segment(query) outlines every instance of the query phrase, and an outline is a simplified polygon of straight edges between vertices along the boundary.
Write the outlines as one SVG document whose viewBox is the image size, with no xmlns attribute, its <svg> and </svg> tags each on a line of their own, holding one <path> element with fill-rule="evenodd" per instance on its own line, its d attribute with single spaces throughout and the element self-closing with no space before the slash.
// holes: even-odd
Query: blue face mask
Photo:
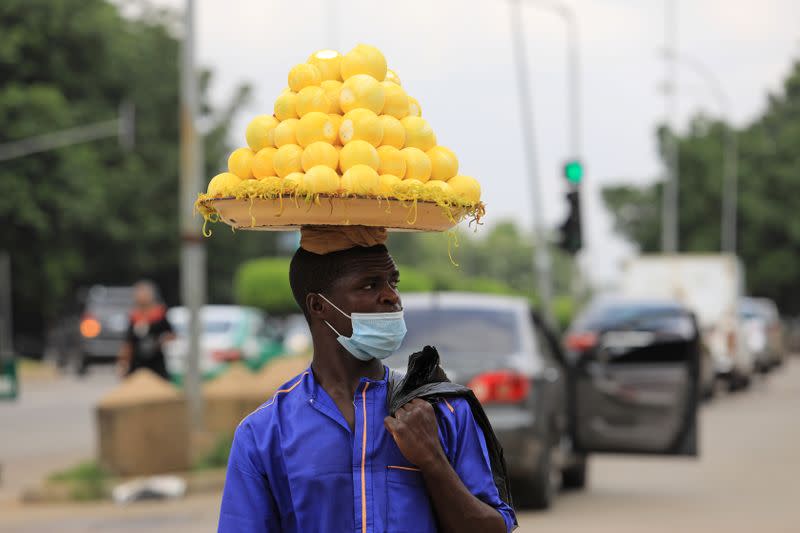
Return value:
<svg viewBox="0 0 800 533">
<path fill-rule="evenodd" d="M 403 311 L 383 313 L 354 313 L 347 315 L 323 295 L 319 295 L 346 317 L 351 318 L 353 334 L 348 338 L 340 334 L 331 324 L 326 321 L 327 325 L 338 335 L 337 340 L 346 350 L 359 360 L 366 361 L 373 359 L 385 359 L 394 353 L 400 346 L 407 332 Z"/>
</svg>

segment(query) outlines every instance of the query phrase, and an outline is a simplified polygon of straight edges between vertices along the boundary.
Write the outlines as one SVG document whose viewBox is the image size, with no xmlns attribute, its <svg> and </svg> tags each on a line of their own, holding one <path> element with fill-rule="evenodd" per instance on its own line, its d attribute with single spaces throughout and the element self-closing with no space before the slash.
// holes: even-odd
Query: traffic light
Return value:
<svg viewBox="0 0 800 533">
<path fill-rule="evenodd" d="M 574 185 L 579 185 L 582 180 L 584 172 L 583 166 L 581 161 L 576 159 L 566 161 L 563 168 L 564 176 L 568 181 L 568 182 Z"/>
<path fill-rule="evenodd" d="M 568 192 L 566 196 L 568 201 L 569 209 L 567 217 L 559 228 L 560 234 L 559 247 L 566 252 L 573 255 L 577 253 L 582 247 L 582 234 L 579 189 L 575 188 Z"/>
</svg>

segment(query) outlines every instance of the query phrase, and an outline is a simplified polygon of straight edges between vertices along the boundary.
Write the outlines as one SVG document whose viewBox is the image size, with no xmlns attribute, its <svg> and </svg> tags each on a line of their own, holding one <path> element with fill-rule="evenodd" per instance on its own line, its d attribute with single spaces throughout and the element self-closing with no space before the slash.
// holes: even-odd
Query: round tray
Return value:
<svg viewBox="0 0 800 533">
<path fill-rule="evenodd" d="M 451 208 L 450 212 L 434 203 L 419 201 L 415 202 L 369 198 L 348 198 L 320 196 L 318 202 L 308 202 L 291 198 L 255 199 L 218 198 L 202 200 L 203 207 L 217 212 L 222 221 L 235 228 L 245 230 L 277 231 L 296 230 L 305 225 L 359 225 L 381 227 L 396 231 L 445 231 L 456 225 L 464 215 L 463 209 Z"/>
</svg>

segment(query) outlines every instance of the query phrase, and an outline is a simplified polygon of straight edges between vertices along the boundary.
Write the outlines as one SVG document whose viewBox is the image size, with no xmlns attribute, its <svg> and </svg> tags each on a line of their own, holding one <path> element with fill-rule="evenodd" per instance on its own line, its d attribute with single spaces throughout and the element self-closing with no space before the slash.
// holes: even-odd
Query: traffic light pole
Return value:
<svg viewBox="0 0 800 533">
<path fill-rule="evenodd" d="M 532 99 L 529 84 L 529 75 L 525 50 L 521 8 L 521 0 L 510 0 L 511 34 L 521 112 L 521 124 L 526 168 L 529 176 L 532 201 L 535 243 L 533 262 L 535 270 L 542 314 L 549 324 L 553 324 L 552 299 L 551 262 L 549 247 L 544 227 L 543 206 L 533 123 Z"/>
</svg>

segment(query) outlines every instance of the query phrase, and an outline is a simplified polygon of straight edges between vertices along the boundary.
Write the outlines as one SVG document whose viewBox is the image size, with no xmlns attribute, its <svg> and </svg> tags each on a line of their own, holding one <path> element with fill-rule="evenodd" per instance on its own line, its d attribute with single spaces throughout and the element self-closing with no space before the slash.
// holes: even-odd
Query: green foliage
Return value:
<svg viewBox="0 0 800 533">
<path fill-rule="evenodd" d="M 66 483 L 70 486 L 70 496 L 73 500 L 80 501 L 85 501 L 96 500 L 104 498 L 106 494 L 106 488 L 107 482 L 111 477 L 110 473 L 94 461 L 86 461 L 75 466 L 52 474 L 48 477 L 48 481 Z"/>
<path fill-rule="evenodd" d="M 301 312 L 293 297 L 289 283 L 289 258 L 263 258 L 248 261 L 242 264 L 236 273 L 234 279 L 234 291 L 236 302 L 240 304 L 257 307 L 275 315 L 282 315 Z"/>
<path fill-rule="evenodd" d="M 225 435 L 219 435 L 212 448 L 193 465 L 193 470 L 205 470 L 222 468 L 226 468 L 233 441 L 233 435 Z"/>
<path fill-rule="evenodd" d="M 796 61 L 779 94 L 770 95 L 765 112 L 750 124 L 736 132 L 739 149 L 738 253 L 745 264 L 748 291 L 753 295 L 770 297 L 777 302 L 783 312 L 800 313 L 800 282 L 797 273 L 797 259 L 800 255 L 800 219 L 797 215 L 797 200 L 800 196 L 800 64 Z M 687 132 L 679 136 L 680 192 L 679 234 L 681 252 L 718 252 L 720 248 L 723 149 L 726 125 L 699 115 L 692 121 Z M 606 188 L 603 193 L 606 204 L 614 215 L 616 229 L 639 246 L 645 253 L 659 251 L 661 184 L 646 187 L 620 186 Z M 669 133 L 661 129 L 658 134 L 661 141 Z"/>
<path fill-rule="evenodd" d="M 96 283 L 128 284 L 143 276 L 159 282 L 169 302 L 177 302 L 179 245 L 178 213 L 179 111 L 179 45 L 174 14 L 140 5 L 144 13 L 134 18 L 122 16 L 114 5 L 104 0 L 6 0 L 0 3 L 0 80 L 0 144 L 115 118 L 121 101 L 132 101 L 136 110 L 135 149 L 126 153 L 112 137 L 4 161 L 0 167 L 0 217 L 4 222 L 0 247 L 12 254 L 14 321 L 17 331 L 39 336 L 44 323 L 56 317 L 67 303 L 74 302 L 76 288 Z M 208 100 L 211 72 L 201 71 L 200 76 L 203 123 L 207 125 L 205 176 L 218 172 L 225 161 L 229 122 L 248 97 L 248 87 L 240 87 L 227 105 L 215 109 Z M 237 239 L 235 246 L 229 236 L 216 236 L 208 242 L 212 301 L 230 299 L 230 286 L 226 284 L 242 257 L 258 249 L 258 255 L 270 250 L 271 237 Z M 214 262 L 213 257 L 225 257 L 225 262 Z"/>
</svg>

